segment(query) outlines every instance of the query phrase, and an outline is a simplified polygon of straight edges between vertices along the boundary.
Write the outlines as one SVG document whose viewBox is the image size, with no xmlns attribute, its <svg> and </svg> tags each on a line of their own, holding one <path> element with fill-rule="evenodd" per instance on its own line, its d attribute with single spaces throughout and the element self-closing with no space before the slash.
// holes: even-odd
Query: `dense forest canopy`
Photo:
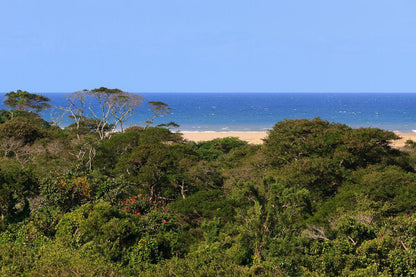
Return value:
<svg viewBox="0 0 416 277">
<path fill-rule="evenodd" d="M 416 274 L 416 156 L 415 145 L 410 143 L 403 149 L 393 149 L 389 142 L 398 138 L 394 133 L 374 128 L 353 129 L 343 124 L 329 122 L 318 118 L 277 122 L 262 145 L 252 145 L 233 137 L 197 143 L 184 140 L 181 135 L 166 128 L 151 126 L 156 116 L 170 112 L 169 106 L 162 102 L 152 102 L 155 117 L 146 121 L 150 126 L 135 126 L 115 132 L 114 126 L 120 124 L 143 102 L 141 98 L 116 89 L 99 88 L 91 91 L 81 91 L 72 95 L 66 108 L 75 123 L 63 129 L 42 119 L 35 111 L 47 106 L 48 98 L 34 104 L 21 104 L 24 98 L 12 99 L 17 94 L 9 94 L 8 105 L 11 109 L 0 112 L 0 275 L 9 276 L 26 275 L 45 276 L 100 275 L 119 276 L 259 276 L 410 276 Z M 97 97 L 103 106 L 101 115 L 88 113 L 86 97 Z"/>
</svg>

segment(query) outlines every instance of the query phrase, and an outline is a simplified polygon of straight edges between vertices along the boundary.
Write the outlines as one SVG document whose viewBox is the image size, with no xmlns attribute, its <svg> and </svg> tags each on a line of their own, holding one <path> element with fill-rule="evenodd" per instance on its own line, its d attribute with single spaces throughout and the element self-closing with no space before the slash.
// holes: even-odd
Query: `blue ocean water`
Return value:
<svg viewBox="0 0 416 277">
<path fill-rule="evenodd" d="M 140 93 L 148 101 L 162 101 L 170 105 L 172 113 L 159 119 L 155 123 L 165 123 L 173 121 L 180 125 L 179 130 L 184 131 L 264 131 L 272 128 L 275 123 L 284 119 L 294 119 L 319 117 L 328 121 L 344 123 L 353 127 L 376 127 L 396 131 L 411 132 L 416 129 L 416 93 L 268 93 Z M 145 120 L 152 118 L 150 108 L 145 104 L 139 107 L 135 116 L 130 119 L 125 126 L 136 125 L 143 125 Z M 65 93 L 45 93 L 44 95 L 50 98 L 52 106 L 67 106 Z M 50 112 L 46 111 L 42 114 L 48 121 Z M 69 119 L 65 119 L 63 125 L 70 124 Z M 1 94 L 0 99 L 5 95 Z"/>
</svg>

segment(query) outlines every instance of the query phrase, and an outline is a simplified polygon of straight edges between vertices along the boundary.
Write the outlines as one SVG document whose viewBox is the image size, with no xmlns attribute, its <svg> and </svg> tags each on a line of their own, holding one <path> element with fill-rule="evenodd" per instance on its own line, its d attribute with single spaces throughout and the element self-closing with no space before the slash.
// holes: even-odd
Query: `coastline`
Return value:
<svg viewBox="0 0 416 277">
<path fill-rule="evenodd" d="M 267 137 L 267 132 L 259 132 L 261 131 L 255 132 L 256 131 L 250 132 L 223 132 L 209 131 L 204 132 L 181 132 L 184 138 L 189 141 L 199 142 L 212 140 L 218 138 L 232 137 L 236 137 L 251 144 L 263 144 L 263 139 Z"/>
<path fill-rule="evenodd" d="M 401 139 L 396 140 L 391 143 L 392 146 L 396 148 L 400 148 L 405 146 L 405 142 L 408 140 L 412 140 L 412 141 L 416 142 L 416 133 L 406 132 L 395 132 Z"/>
<path fill-rule="evenodd" d="M 267 132 L 259 132 L 261 131 L 255 132 L 221 132 L 211 131 L 201 132 L 187 132 L 185 131 L 181 133 L 186 140 L 190 141 L 199 142 L 212 140 L 218 138 L 232 137 L 236 137 L 251 144 L 263 144 L 263 139 L 267 137 Z M 416 133 L 395 132 L 401 139 L 393 141 L 391 145 L 396 148 L 400 148 L 404 146 L 407 140 L 412 140 L 416 142 Z"/>
</svg>

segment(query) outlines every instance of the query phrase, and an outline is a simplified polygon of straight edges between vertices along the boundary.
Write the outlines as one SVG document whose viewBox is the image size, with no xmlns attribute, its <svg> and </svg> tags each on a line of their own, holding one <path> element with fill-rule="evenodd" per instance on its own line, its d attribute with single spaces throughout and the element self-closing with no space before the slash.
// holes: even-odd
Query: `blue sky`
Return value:
<svg viewBox="0 0 416 277">
<path fill-rule="evenodd" d="M 103 86 L 134 92 L 416 92 L 416 0 L 410 0 L 231 0 L 118 0 L 73 0 L 69 1 L 43 0 L 0 0 L 0 92 L 22 89 L 32 92 L 69 92 Z"/>
</svg>

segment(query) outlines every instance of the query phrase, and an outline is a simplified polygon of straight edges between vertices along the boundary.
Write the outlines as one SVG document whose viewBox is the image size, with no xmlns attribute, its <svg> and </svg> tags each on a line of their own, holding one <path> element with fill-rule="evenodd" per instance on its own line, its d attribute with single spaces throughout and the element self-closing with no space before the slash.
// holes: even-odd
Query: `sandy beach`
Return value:
<svg viewBox="0 0 416 277">
<path fill-rule="evenodd" d="M 261 140 L 267 136 L 267 132 L 216 132 L 212 131 L 214 132 L 182 132 L 183 136 L 186 140 L 198 142 L 212 140 L 218 138 L 233 137 L 237 137 L 242 140 L 246 141 L 251 144 L 261 144 L 264 142 Z"/>
<path fill-rule="evenodd" d="M 392 144 L 393 147 L 395 147 L 399 148 L 404 146 L 406 141 L 409 140 L 415 141 L 416 143 L 416 133 L 411 133 L 395 132 L 401 139 L 393 141 Z"/>
<path fill-rule="evenodd" d="M 267 136 L 267 132 L 183 132 L 183 136 L 186 140 L 198 142 L 211 140 L 217 138 L 233 137 L 237 137 L 242 140 L 246 141 L 251 144 L 263 144 L 263 140 Z M 396 132 L 397 135 L 401 137 L 401 139 L 392 142 L 392 146 L 400 148 L 404 146 L 407 140 L 411 140 L 416 141 L 416 133 L 408 133 Z"/>
</svg>

